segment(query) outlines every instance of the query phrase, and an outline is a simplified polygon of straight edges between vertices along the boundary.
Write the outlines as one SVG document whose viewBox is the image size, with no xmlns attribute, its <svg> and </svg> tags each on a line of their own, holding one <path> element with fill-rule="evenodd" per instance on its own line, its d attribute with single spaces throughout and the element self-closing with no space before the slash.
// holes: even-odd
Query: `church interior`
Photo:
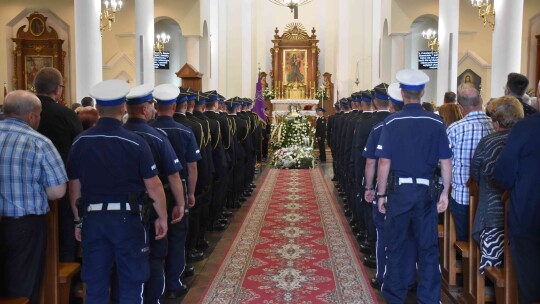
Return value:
<svg viewBox="0 0 540 304">
<path fill-rule="evenodd" d="M 335 104 L 357 92 L 372 89 L 380 83 L 397 83 L 396 74 L 402 69 L 419 69 L 429 77 L 421 101 L 437 107 L 443 104 L 446 91 L 458 92 L 463 86 L 471 85 L 478 90 L 484 102 L 504 95 L 508 73 L 523 73 L 529 80 L 527 95 L 540 105 L 540 1 L 535 0 L 137 0 L 1 0 L 0 5 L 0 23 L 5 25 L 0 37 L 4 44 L 0 49 L 0 81 L 4 87 L 4 95 L 15 90 L 34 90 L 33 81 L 40 67 L 55 67 L 63 76 L 62 104 L 69 108 L 91 94 L 91 87 L 105 80 L 120 79 L 132 86 L 170 84 L 203 92 L 215 90 L 226 99 L 238 96 L 255 99 L 261 94 L 272 118 L 266 122 L 277 124 L 292 111 L 308 116 L 315 128 L 316 108 L 324 109 L 325 118 L 335 114 Z M 368 283 L 377 273 L 362 262 L 370 255 L 362 251 L 360 237 L 348 224 L 346 196 L 334 185 L 331 148 L 327 148 L 328 160 L 309 171 L 273 170 L 264 162 L 258 162 L 253 191 L 243 207 L 235 211 L 225 232 L 208 232 L 206 258 L 195 264 L 195 276 L 185 279 L 190 290 L 176 299 L 163 299 L 162 303 L 368 303 L 386 303 L 382 293 Z M 447 212 L 441 216 L 438 235 L 442 283 L 441 303 L 517 303 L 517 284 L 508 263 L 496 273 L 481 275 L 477 273 L 479 255 L 473 241 L 457 242 L 451 215 Z M 40 303 L 83 303 L 85 289 L 79 278 L 80 265 L 63 265 L 46 263 Z M 291 267 L 306 251 L 314 256 L 327 254 L 321 246 L 340 253 L 338 258 L 331 257 L 308 265 Z M 314 240 L 303 248 L 296 247 L 297 237 Z M 29 303 L 0 297 L 0 304 Z M 407 303 L 417 303 L 414 287 L 407 297 Z M 343 290 L 325 288 L 325 283 L 343 284 Z M 299 204 L 305 204 L 305 213 L 290 213 Z M 47 258 L 59 252 L 47 249 Z M 244 240 L 259 237 L 252 245 Z M 326 276 L 320 273 L 320 268 L 329 271 Z M 260 257 L 264 253 L 273 253 L 271 257 Z M 53 225 L 49 235 L 59 228 Z M 301 225 L 312 228 L 300 231 Z M 289 240 L 279 244 L 280 237 Z"/>
</svg>

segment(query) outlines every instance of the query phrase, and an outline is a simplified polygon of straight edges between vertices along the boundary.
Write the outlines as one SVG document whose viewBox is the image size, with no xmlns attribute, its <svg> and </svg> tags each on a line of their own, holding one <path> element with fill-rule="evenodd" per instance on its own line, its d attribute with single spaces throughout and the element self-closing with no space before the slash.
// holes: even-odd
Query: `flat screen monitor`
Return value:
<svg viewBox="0 0 540 304">
<path fill-rule="evenodd" d="M 438 52 L 426 51 L 419 51 L 418 54 L 418 69 L 437 69 L 438 67 Z"/>
<path fill-rule="evenodd" d="M 163 52 L 155 52 L 154 55 L 154 68 L 157 69 L 169 69 L 170 56 L 170 52 L 169 51 L 165 51 Z"/>
</svg>

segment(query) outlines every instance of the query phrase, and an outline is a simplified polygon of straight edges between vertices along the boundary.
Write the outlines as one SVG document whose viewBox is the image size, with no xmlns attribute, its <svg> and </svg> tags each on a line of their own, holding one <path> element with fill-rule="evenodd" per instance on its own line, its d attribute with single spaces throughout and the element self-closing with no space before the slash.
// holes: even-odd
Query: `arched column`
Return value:
<svg viewBox="0 0 540 304">
<path fill-rule="evenodd" d="M 136 79 L 137 85 L 143 84 L 148 84 L 155 85 L 154 58 L 153 44 L 155 39 L 154 26 L 154 0 L 135 0 L 135 15 L 136 37 L 136 69 L 137 75 Z"/>
<path fill-rule="evenodd" d="M 395 76 L 397 72 L 405 68 L 405 39 L 408 33 L 390 33 L 391 43 L 391 82 L 396 82 Z"/>
<path fill-rule="evenodd" d="M 445 91 L 454 91 L 457 86 L 458 51 L 459 19 L 459 1 L 451 0 L 439 0 L 439 14 L 438 29 L 439 51 L 439 57 L 437 75 L 437 88 L 435 100 L 438 105 L 443 103 L 443 99 Z"/>
<path fill-rule="evenodd" d="M 507 80 L 507 75 L 512 72 L 520 72 L 521 68 L 522 27 L 523 19 L 523 12 L 524 0 L 494 0 L 494 6 L 496 14 L 495 21 L 495 28 L 493 33 L 492 54 L 492 70 L 491 97 L 498 97 L 504 95 L 504 86 Z"/>
<path fill-rule="evenodd" d="M 189 36 L 185 36 L 186 40 L 186 55 L 187 63 L 194 67 L 196 70 L 200 71 L 200 36 L 195 35 L 191 35 Z"/>
<path fill-rule="evenodd" d="M 90 87 L 102 81 L 102 40 L 100 32 L 100 24 L 99 17 L 101 9 L 101 1 L 74 0 L 75 28 L 75 53 L 76 75 L 76 98 L 79 102 L 83 97 L 89 96 L 89 91 Z"/>
</svg>

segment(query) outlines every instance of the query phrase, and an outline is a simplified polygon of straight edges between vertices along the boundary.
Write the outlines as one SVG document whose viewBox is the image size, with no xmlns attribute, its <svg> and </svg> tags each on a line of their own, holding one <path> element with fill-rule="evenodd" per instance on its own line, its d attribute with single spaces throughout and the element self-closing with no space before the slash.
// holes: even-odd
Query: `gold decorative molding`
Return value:
<svg viewBox="0 0 540 304">
<path fill-rule="evenodd" d="M 286 25 L 285 30 L 282 36 L 283 41 L 284 40 L 309 40 L 309 36 L 306 31 L 306 30 L 302 24 L 297 22 L 293 22 Z"/>
</svg>

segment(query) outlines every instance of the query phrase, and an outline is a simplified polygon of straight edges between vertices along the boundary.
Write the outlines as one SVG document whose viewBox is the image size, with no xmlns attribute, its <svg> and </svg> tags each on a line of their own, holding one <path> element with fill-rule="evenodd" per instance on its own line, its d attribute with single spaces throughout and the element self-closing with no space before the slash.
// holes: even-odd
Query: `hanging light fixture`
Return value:
<svg viewBox="0 0 540 304">
<path fill-rule="evenodd" d="M 483 24 L 484 26 L 489 25 L 493 32 L 495 25 L 495 11 L 493 5 L 494 4 L 491 4 L 489 0 L 471 0 L 471 2 L 472 6 L 478 9 L 478 16 L 483 20 Z"/>
<path fill-rule="evenodd" d="M 291 12 L 294 13 L 294 19 L 298 19 L 298 8 L 299 6 L 307 4 L 313 1 L 314 0 L 268 0 L 276 5 L 285 6 L 289 8 L 290 8 Z"/>
<path fill-rule="evenodd" d="M 154 44 L 154 52 L 157 52 L 162 53 L 164 50 L 165 44 L 169 43 L 170 39 L 170 35 L 169 35 L 165 33 L 161 33 L 161 34 L 156 35 L 156 40 Z"/>
<path fill-rule="evenodd" d="M 110 32 L 112 28 L 112 24 L 115 23 L 115 19 L 116 13 L 120 11 L 122 9 L 123 1 L 121 0 L 115 0 L 107 1 L 107 0 L 102 3 L 104 4 L 105 8 L 100 14 L 100 30 L 102 33 L 106 29 Z"/>
<path fill-rule="evenodd" d="M 428 30 L 424 30 L 422 33 L 422 37 L 428 41 L 428 46 L 432 52 L 438 51 L 439 49 L 439 45 L 437 37 L 437 33 L 435 30 L 429 29 Z"/>
</svg>

